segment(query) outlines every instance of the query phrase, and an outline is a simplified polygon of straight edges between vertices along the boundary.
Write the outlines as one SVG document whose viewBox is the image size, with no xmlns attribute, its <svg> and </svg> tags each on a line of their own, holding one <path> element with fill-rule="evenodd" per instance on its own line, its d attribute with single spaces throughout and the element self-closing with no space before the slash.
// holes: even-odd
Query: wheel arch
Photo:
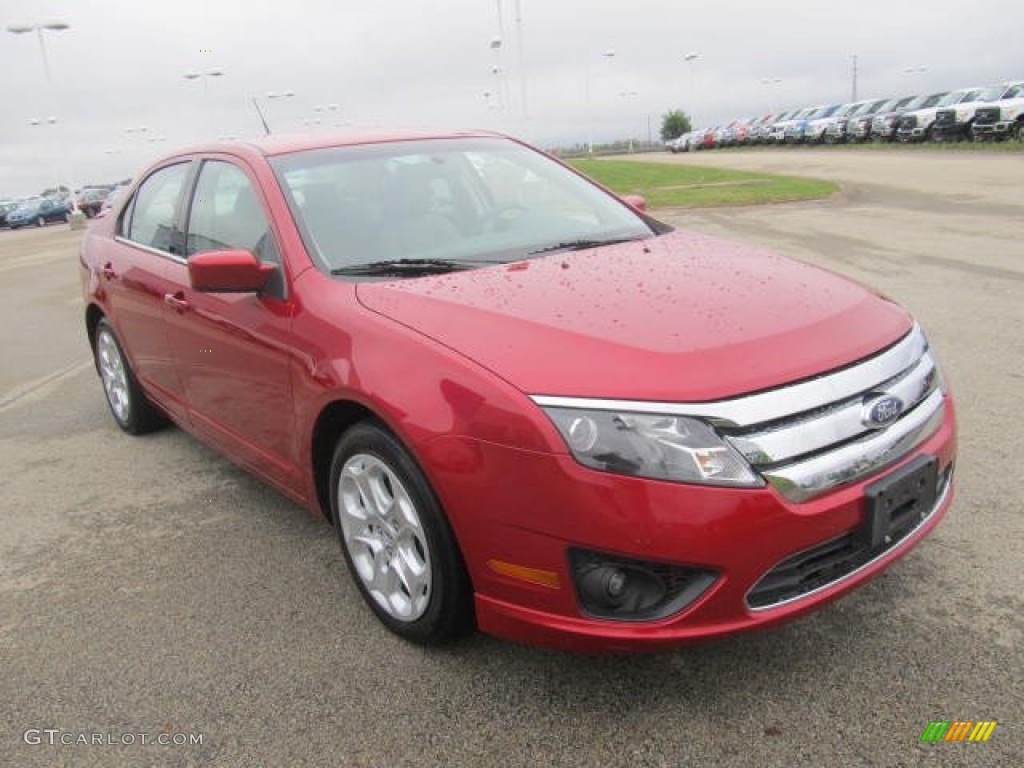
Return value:
<svg viewBox="0 0 1024 768">
<path fill-rule="evenodd" d="M 335 400 L 324 406 L 315 420 L 311 435 L 310 445 L 313 479 L 317 503 L 322 514 L 328 521 L 333 523 L 330 498 L 330 479 L 331 463 L 335 445 L 343 433 L 357 423 L 370 420 L 379 424 L 394 434 L 394 430 L 372 410 L 363 404 L 352 400 Z"/>
</svg>

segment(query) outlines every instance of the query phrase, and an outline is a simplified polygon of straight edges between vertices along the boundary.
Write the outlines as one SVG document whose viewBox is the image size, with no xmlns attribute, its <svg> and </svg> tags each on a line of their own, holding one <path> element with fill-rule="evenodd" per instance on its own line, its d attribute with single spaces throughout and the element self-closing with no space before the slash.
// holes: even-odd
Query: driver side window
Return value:
<svg viewBox="0 0 1024 768">
<path fill-rule="evenodd" d="M 282 296 L 281 258 L 270 226 L 255 189 L 247 176 L 240 168 L 227 162 L 216 160 L 208 160 L 203 162 L 190 206 L 186 245 L 186 255 L 213 250 L 249 250 L 262 262 L 272 264 L 278 268 L 267 284 L 267 291 L 273 295 Z"/>
</svg>

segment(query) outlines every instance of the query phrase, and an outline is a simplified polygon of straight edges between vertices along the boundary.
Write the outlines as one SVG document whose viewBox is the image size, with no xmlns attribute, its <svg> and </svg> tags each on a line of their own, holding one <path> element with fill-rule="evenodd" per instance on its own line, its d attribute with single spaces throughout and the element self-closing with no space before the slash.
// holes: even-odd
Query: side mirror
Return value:
<svg viewBox="0 0 1024 768">
<path fill-rule="evenodd" d="M 215 250 L 192 255 L 187 262 L 191 287 L 197 291 L 210 292 L 259 292 L 264 286 L 276 267 L 261 262 L 249 250 Z"/>
<path fill-rule="evenodd" d="M 620 197 L 626 204 L 639 211 L 646 211 L 646 199 L 640 195 L 627 194 Z"/>
</svg>

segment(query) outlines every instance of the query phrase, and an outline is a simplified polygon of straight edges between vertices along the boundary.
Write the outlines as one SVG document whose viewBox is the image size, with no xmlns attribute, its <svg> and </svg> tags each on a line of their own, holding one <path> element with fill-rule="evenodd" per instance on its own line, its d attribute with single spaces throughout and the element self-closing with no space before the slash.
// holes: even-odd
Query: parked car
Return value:
<svg viewBox="0 0 1024 768">
<path fill-rule="evenodd" d="M 808 107 L 802 109 L 793 111 L 773 123 L 766 136 L 767 143 L 778 144 L 785 143 L 788 129 L 800 121 L 805 119 L 818 107 Z"/>
<path fill-rule="evenodd" d="M 905 310 L 866 287 L 811 265 L 660 223 L 637 198 L 620 199 L 560 162 L 517 141 L 485 132 L 260 139 L 170 154 L 142 173 L 118 213 L 93 221 L 80 251 L 85 326 L 110 411 L 125 433 L 140 434 L 169 418 L 335 525 L 349 571 L 364 600 L 387 628 L 414 643 L 437 643 L 476 627 L 503 637 L 585 651 L 653 648 L 777 624 L 822 606 L 879 574 L 932 531 L 952 503 L 955 448 L 954 406 L 922 329 Z"/>
<path fill-rule="evenodd" d="M 915 96 L 906 96 L 873 103 L 869 109 L 861 111 L 858 115 L 850 120 L 847 126 L 847 141 L 855 143 L 861 143 L 876 138 L 873 134 L 873 123 L 875 115 L 891 112 L 899 111 L 912 102 Z"/>
<path fill-rule="evenodd" d="M 896 139 L 900 118 L 906 113 L 935 106 L 948 92 L 938 92 L 931 94 L 919 96 L 907 101 L 902 100 L 894 103 L 890 106 L 880 110 L 872 117 L 870 135 L 875 141 L 891 142 Z"/>
<path fill-rule="evenodd" d="M 975 96 L 985 90 L 981 88 L 965 88 L 949 92 L 933 106 L 906 112 L 899 120 L 897 131 L 897 139 L 904 142 L 930 141 L 933 137 L 934 128 L 937 114 L 941 110 L 963 102 L 973 100 Z"/>
<path fill-rule="evenodd" d="M 91 187 L 81 190 L 77 197 L 77 206 L 87 218 L 93 218 L 99 213 L 105 200 L 110 193 L 110 188 L 104 187 Z"/>
<path fill-rule="evenodd" d="M 7 214 L 14 210 L 18 207 L 18 202 L 11 200 L 0 201 L 0 227 L 4 227 L 8 226 L 7 221 Z"/>
<path fill-rule="evenodd" d="M 773 129 L 775 125 L 788 119 L 794 115 L 796 110 L 777 113 L 769 116 L 763 121 L 757 125 L 752 136 L 753 143 L 758 145 L 774 143 Z"/>
<path fill-rule="evenodd" d="M 109 191 L 104 199 L 96 216 L 101 217 L 105 216 L 121 202 L 122 202 L 130 186 L 127 184 L 119 184 Z"/>
<path fill-rule="evenodd" d="M 689 151 L 689 142 L 693 132 L 686 132 L 677 137 L 666 142 L 666 147 L 671 153 L 685 152 Z"/>
<path fill-rule="evenodd" d="M 837 104 L 823 107 L 811 115 L 803 124 L 803 134 L 797 141 L 812 144 L 819 144 L 824 142 L 825 132 L 828 126 L 833 120 L 834 115 L 845 105 Z"/>
<path fill-rule="evenodd" d="M 873 115 L 887 104 L 891 103 L 892 99 L 883 99 L 879 100 L 872 100 L 864 103 L 855 110 L 829 127 L 828 131 L 830 142 L 834 144 L 857 141 L 857 135 L 858 129 L 863 137 L 870 134 L 870 129 L 865 126 L 870 124 Z"/>
<path fill-rule="evenodd" d="M 789 144 L 796 144 L 803 143 L 805 131 L 809 120 L 813 118 L 828 107 L 822 106 L 817 106 L 803 110 L 791 119 L 786 122 L 783 133 L 783 142 Z"/>
<path fill-rule="evenodd" d="M 973 137 L 977 140 L 1015 138 L 1019 140 L 1024 139 L 1024 90 L 1024 84 L 1017 84 L 1008 89 L 997 102 L 983 105 L 976 110 L 972 129 Z"/>
<path fill-rule="evenodd" d="M 20 204 L 12 211 L 7 214 L 7 225 L 12 229 L 33 225 L 41 227 L 45 224 L 55 222 L 68 222 L 70 218 L 71 206 L 63 200 L 46 198 L 34 198 Z"/>
<path fill-rule="evenodd" d="M 843 143 L 846 139 L 846 129 L 847 121 L 859 111 L 871 103 L 870 101 L 865 101 L 852 102 L 840 107 L 827 122 L 822 133 L 822 142 L 829 144 Z"/>
<path fill-rule="evenodd" d="M 999 100 L 1018 83 L 1005 83 L 986 88 L 972 94 L 955 105 L 938 110 L 933 130 L 933 138 L 937 141 L 948 141 L 973 140 L 972 128 L 977 108 Z"/>
<path fill-rule="evenodd" d="M 751 121 L 741 139 L 741 143 L 748 146 L 762 143 L 762 137 L 767 128 L 777 117 L 774 113 L 768 113 Z"/>
</svg>

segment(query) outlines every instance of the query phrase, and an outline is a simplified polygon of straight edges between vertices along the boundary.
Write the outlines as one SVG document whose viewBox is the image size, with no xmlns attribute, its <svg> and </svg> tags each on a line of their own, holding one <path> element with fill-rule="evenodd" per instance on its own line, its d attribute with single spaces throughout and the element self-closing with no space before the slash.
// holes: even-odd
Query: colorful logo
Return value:
<svg viewBox="0 0 1024 768">
<path fill-rule="evenodd" d="M 997 723 L 996 721 L 931 721 L 920 737 L 921 742 L 955 741 L 983 742 L 989 739 Z"/>
</svg>

